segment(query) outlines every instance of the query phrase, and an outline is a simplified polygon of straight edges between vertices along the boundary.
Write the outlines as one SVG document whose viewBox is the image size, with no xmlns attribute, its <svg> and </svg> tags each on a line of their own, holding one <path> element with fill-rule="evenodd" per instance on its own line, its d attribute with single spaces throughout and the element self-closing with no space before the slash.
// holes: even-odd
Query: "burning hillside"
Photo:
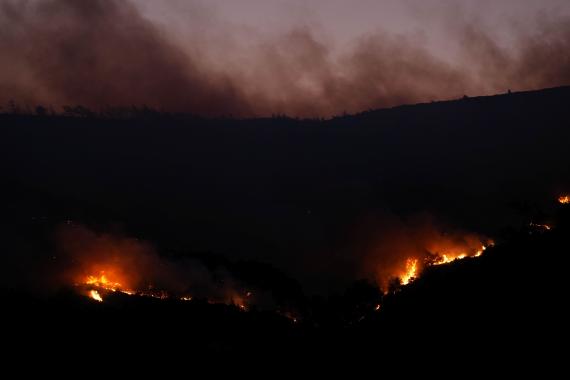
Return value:
<svg viewBox="0 0 570 380">
<path fill-rule="evenodd" d="M 82 282 L 76 283 L 74 285 L 79 292 L 86 295 L 99 302 L 104 302 L 104 294 L 115 293 L 121 293 L 125 295 L 131 296 L 150 297 L 159 299 L 176 298 L 180 300 L 187 301 L 192 300 L 192 296 L 188 295 L 177 295 L 171 294 L 165 290 L 157 290 L 152 288 L 135 290 L 127 288 L 112 275 L 108 275 L 105 271 L 102 271 L 98 274 L 94 275 L 90 275 L 84 278 Z"/>
<path fill-rule="evenodd" d="M 218 275 L 198 262 L 183 260 L 173 261 L 160 256 L 150 244 L 136 239 L 101 233 L 96 233 L 84 227 L 73 225 L 68 225 L 60 231 L 59 238 L 61 246 L 69 264 L 65 269 L 64 282 L 73 284 L 77 292 L 99 302 L 103 302 L 111 294 L 115 293 L 135 297 L 149 297 L 154 299 L 188 301 L 195 299 L 203 299 L 210 303 L 222 303 L 236 306 L 243 311 L 266 302 L 258 292 L 234 279 L 229 273 Z M 395 252 L 402 252 L 401 256 L 394 258 L 404 263 L 402 267 L 398 264 L 382 268 L 384 277 L 379 278 L 384 288 L 388 279 L 399 278 L 400 285 L 406 285 L 418 278 L 425 267 L 440 265 L 467 258 L 480 256 L 490 243 L 487 238 L 485 244 L 481 243 L 482 239 L 472 234 L 455 235 L 447 235 L 430 231 L 425 227 L 421 230 L 413 230 L 414 239 L 412 249 L 406 251 L 407 245 L 398 248 Z M 271 301 L 272 308 L 278 307 Z"/>
<path fill-rule="evenodd" d="M 184 302 L 203 299 L 206 303 L 232 305 L 241 310 L 246 311 L 253 307 L 257 308 L 262 301 L 257 292 L 233 279 L 228 273 L 220 278 L 197 262 L 173 261 L 158 255 L 150 244 L 139 240 L 110 234 L 96 233 L 86 228 L 71 224 L 60 230 L 59 240 L 69 264 L 63 277 L 72 283 L 77 293 L 90 298 L 95 302 L 102 303 L 113 294 L 131 297 L 140 297 Z M 494 246 L 493 240 L 475 234 L 457 230 L 445 232 L 431 220 L 407 224 L 401 223 L 396 230 L 391 224 L 389 239 L 384 238 L 379 247 L 383 256 L 377 256 L 376 277 L 385 295 L 387 289 L 399 289 L 419 279 L 427 268 L 450 264 L 457 261 L 478 258 L 490 247 Z M 544 235 L 555 229 L 554 225 L 532 222 L 528 224 L 530 234 Z M 270 309 L 296 322 L 298 315 L 273 303 Z M 373 302 L 370 310 L 380 311 L 380 303 Z M 392 262 L 381 262 L 381 258 L 390 258 Z M 560 196 L 559 203 L 565 204 Z"/>
<path fill-rule="evenodd" d="M 421 261 L 417 258 L 407 258 L 405 262 L 405 270 L 398 275 L 394 276 L 398 278 L 401 285 L 407 285 L 413 281 L 421 275 L 421 271 L 424 267 L 433 266 L 437 266 L 451 263 L 462 259 L 480 257 L 488 247 L 493 245 L 495 243 L 489 242 L 487 246 L 482 244 L 479 249 L 478 249 L 469 253 L 465 252 L 457 252 L 451 251 L 444 253 L 429 254 Z"/>
<path fill-rule="evenodd" d="M 406 285 L 418 278 L 426 267 L 447 264 L 459 260 L 481 256 L 487 247 L 493 244 L 493 240 L 483 235 L 452 227 L 427 215 L 421 215 L 405 219 L 396 216 L 382 215 L 379 219 L 367 221 L 367 225 L 374 224 L 378 225 L 373 229 L 369 229 L 357 235 L 356 239 L 365 242 L 361 249 L 363 253 L 363 257 L 359 259 L 362 264 L 361 270 L 366 277 L 375 279 L 382 289 L 386 290 L 395 284 Z"/>
<path fill-rule="evenodd" d="M 410 258 L 406 260 L 406 268 L 404 273 L 399 277 L 402 284 L 402 285 L 406 285 L 408 284 L 415 279 L 418 275 L 418 260 L 413 258 Z"/>
<path fill-rule="evenodd" d="M 88 276 L 81 282 L 73 284 L 77 292 L 90 298 L 98 302 L 104 302 L 106 296 L 115 293 L 133 297 L 139 297 L 152 298 L 162 300 L 192 301 L 195 298 L 189 294 L 180 294 L 161 289 L 153 289 L 150 285 L 145 289 L 130 289 L 125 287 L 119 282 L 111 276 L 102 272 L 97 275 L 92 275 Z M 223 303 L 235 306 L 241 310 L 245 311 L 249 309 L 250 300 L 252 302 L 253 292 L 247 291 L 242 295 L 235 291 L 228 291 L 227 298 L 215 298 L 207 299 L 207 303 Z"/>
<path fill-rule="evenodd" d="M 211 303 L 222 303 L 234 305 L 243 310 L 248 309 L 250 304 L 254 302 L 253 292 L 241 286 L 228 274 L 214 274 L 197 261 L 187 260 L 169 260 L 160 256 L 150 244 L 139 240 L 106 233 L 96 233 L 82 226 L 68 225 L 59 231 L 59 241 L 67 263 L 62 276 L 63 285 L 72 285 L 78 292 L 99 302 L 103 302 L 107 295 L 114 293 L 135 297 L 146 297 L 158 299 L 174 299 L 182 301 L 189 301 L 195 298 L 204 299 Z"/>
</svg>

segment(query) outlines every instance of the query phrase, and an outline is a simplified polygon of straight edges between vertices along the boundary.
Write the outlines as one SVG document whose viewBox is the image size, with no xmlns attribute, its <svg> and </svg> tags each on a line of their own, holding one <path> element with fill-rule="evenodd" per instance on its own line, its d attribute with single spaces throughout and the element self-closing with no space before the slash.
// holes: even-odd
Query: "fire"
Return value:
<svg viewBox="0 0 570 380">
<path fill-rule="evenodd" d="M 485 246 L 483 245 L 475 254 L 473 257 L 480 257 L 483 253 L 483 252 L 487 250 L 487 246 Z"/>
<path fill-rule="evenodd" d="M 558 198 L 558 202 L 561 204 L 570 204 L 570 195 L 563 195 Z"/>
<path fill-rule="evenodd" d="M 468 256 L 464 252 L 460 254 L 452 257 L 452 256 L 445 254 L 442 255 L 438 257 L 435 261 L 430 264 L 432 265 L 441 265 L 453 262 L 459 260 L 463 259 Z"/>
<path fill-rule="evenodd" d="M 471 258 L 480 257 L 487 248 L 495 244 L 491 242 L 486 245 L 481 245 L 473 254 L 473 251 L 469 254 L 463 252 L 458 254 L 456 253 L 449 253 L 437 255 L 435 259 L 427 259 L 424 265 L 431 266 L 435 266 L 447 264 L 467 258 Z M 406 261 L 406 268 L 404 273 L 399 276 L 400 282 L 403 285 L 407 285 L 413 281 L 418 277 L 419 268 L 418 263 L 418 259 L 414 258 L 408 258 Z"/>
<path fill-rule="evenodd" d="M 122 288 L 122 284 L 118 282 L 109 280 L 107 276 L 104 271 L 101 271 L 99 276 L 95 276 L 91 275 L 87 276 L 83 284 L 101 288 L 113 291 L 116 291 Z"/>
<path fill-rule="evenodd" d="M 248 305 L 245 298 L 252 296 L 250 292 L 247 292 L 245 297 L 244 297 L 239 294 L 233 295 L 231 298 L 230 304 L 231 304 L 243 311 L 247 311 L 248 309 Z"/>
<path fill-rule="evenodd" d="M 406 270 L 404 274 L 400 276 L 401 283 L 404 285 L 407 285 L 417 277 L 418 265 L 418 259 L 412 258 L 408 258 L 406 261 Z"/>
<path fill-rule="evenodd" d="M 488 247 L 484 245 L 480 245 L 482 246 L 473 254 L 469 255 L 465 253 L 461 253 L 457 255 L 445 254 L 437 257 L 437 259 L 428 264 L 432 265 L 441 265 L 445 264 L 464 259 L 468 257 L 480 257 L 483 253 Z"/>
<path fill-rule="evenodd" d="M 123 286 L 123 282 L 118 280 L 112 271 L 100 271 L 98 274 L 86 275 L 82 279 L 76 286 L 85 287 L 89 290 L 88 296 L 91 298 L 102 303 L 103 299 L 100 292 L 101 290 L 109 292 L 119 292 L 131 296 L 136 295 L 139 293 L 131 289 L 127 289 Z"/>
<path fill-rule="evenodd" d="M 155 289 L 151 284 L 147 287 L 130 289 L 123 286 L 131 277 L 116 268 L 107 267 L 105 271 L 100 271 L 93 274 L 83 276 L 75 285 L 78 289 L 79 293 L 85 295 L 91 299 L 98 302 L 104 302 L 103 296 L 113 293 L 127 295 L 133 297 L 141 297 L 152 298 L 160 300 L 177 300 L 183 302 L 190 302 L 194 300 L 193 296 L 187 294 L 176 294 L 163 289 Z M 228 300 L 208 299 L 207 301 L 213 304 L 224 303 L 228 305 L 232 305 L 243 311 L 249 311 L 248 301 L 252 299 L 254 295 L 251 291 L 246 291 L 242 293 L 236 293 Z"/>
<path fill-rule="evenodd" d="M 90 297 L 95 300 L 99 302 L 103 302 L 103 299 L 97 290 L 91 290 L 89 293 L 89 297 Z"/>
</svg>

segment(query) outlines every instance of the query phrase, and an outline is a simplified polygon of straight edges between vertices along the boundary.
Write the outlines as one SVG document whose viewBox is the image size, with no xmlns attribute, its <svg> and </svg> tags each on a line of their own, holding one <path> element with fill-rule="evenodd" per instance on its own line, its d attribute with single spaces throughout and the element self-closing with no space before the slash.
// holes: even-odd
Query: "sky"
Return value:
<svg viewBox="0 0 570 380">
<path fill-rule="evenodd" d="M 465 95 L 481 95 L 570 84 L 570 2 L 561 0 L 532 1 L 528 0 L 477 1 L 439 0 L 357 0 L 351 1 L 329 0 L 235 0 L 169 0 L 160 2 L 149 0 L 94 0 L 87 3 L 68 0 L 0 0 L 0 46 L 5 56 L 0 65 L 0 105 L 12 100 L 27 107 L 42 103 L 60 109 L 63 105 L 80 104 L 97 109 L 114 106 L 146 105 L 164 110 L 218 116 L 250 117 L 277 114 L 312 117 L 324 117 L 404 104 L 456 98 Z"/>
</svg>

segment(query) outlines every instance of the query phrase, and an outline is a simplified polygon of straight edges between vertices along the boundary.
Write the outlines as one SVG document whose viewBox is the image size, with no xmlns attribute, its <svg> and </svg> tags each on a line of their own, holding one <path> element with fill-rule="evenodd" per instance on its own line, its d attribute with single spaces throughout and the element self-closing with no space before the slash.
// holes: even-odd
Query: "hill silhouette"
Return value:
<svg viewBox="0 0 570 380">
<path fill-rule="evenodd" d="M 3 175 L 0 204 L 2 214 L 3 268 L 1 285 L 12 335 L 33 340 L 65 339 L 73 347 L 85 341 L 116 342 L 119 337 L 131 347 L 163 347 L 173 341 L 185 343 L 186 350 L 248 354 L 276 352 L 356 354 L 376 348 L 388 351 L 427 349 L 435 341 L 466 349 L 496 341 L 500 347 L 532 349 L 520 335 L 549 339 L 565 329 L 559 305 L 566 292 L 564 252 L 568 252 L 568 207 L 557 203 L 555 198 L 569 188 L 569 86 L 554 89 L 400 107 L 322 120 L 298 120 L 282 117 L 254 120 L 208 119 L 146 111 L 111 117 L 92 111 L 65 115 L 13 113 L 0 115 L 0 163 Z M 59 259 L 53 232 L 63 224 L 80 224 L 148 240 L 169 260 L 195 260 L 213 273 L 228 273 L 227 278 L 271 296 L 271 307 L 241 311 L 237 305 L 209 304 L 205 298 L 185 302 L 113 294 L 101 305 L 69 289 L 53 291 L 44 287 Z M 376 224 L 409 219 L 424 213 L 437 216 L 443 224 L 491 236 L 497 243 L 481 256 L 425 269 L 419 278 L 408 286 L 382 290 L 375 284 L 362 267 L 366 244 L 377 234 L 384 237 Z M 534 222 L 556 226 L 548 232 L 528 225 Z"/>
<path fill-rule="evenodd" d="M 300 279 L 303 284 L 319 292 L 333 283 L 343 286 L 362 270 L 348 262 L 355 249 L 366 251 L 365 245 L 379 235 L 374 218 L 390 221 L 425 214 L 434 215 L 443 225 L 488 234 L 518 223 L 523 225 L 536 208 L 545 208 L 550 200 L 568 187 L 568 114 L 566 105 L 570 88 L 563 88 L 400 107 L 322 121 L 307 121 L 282 118 L 253 120 L 201 119 L 161 115 L 122 118 L 10 115 L 1 115 L 0 163 L 3 174 L 4 208 L 28 211 L 11 214 L 16 219 L 56 212 L 60 221 L 88 219 L 105 223 L 120 221 L 131 234 L 177 250 L 228 253 L 239 259 L 269 261 Z M 52 212 L 49 202 L 36 202 L 36 194 L 63 199 Z M 325 260 L 329 264 L 327 274 L 317 270 Z"/>
</svg>

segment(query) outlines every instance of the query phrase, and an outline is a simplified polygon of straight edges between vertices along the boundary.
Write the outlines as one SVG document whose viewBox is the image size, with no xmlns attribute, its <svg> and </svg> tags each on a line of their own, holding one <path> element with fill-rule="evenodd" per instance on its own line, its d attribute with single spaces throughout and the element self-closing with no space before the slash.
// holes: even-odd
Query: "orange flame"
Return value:
<svg viewBox="0 0 570 380">
<path fill-rule="evenodd" d="M 418 260 L 414 258 L 408 258 L 406 261 L 406 270 L 404 274 L 400 276 L 401 283 L 404 285 L 408 284 L 416 278 L 418 269 Z"/>
<path fill-rule="evenodd" d="M 103 301 L 100 291 L 102 290 L 110 292 L 118 292 L 129 295 L 134 295 L 138 294 L 134 290 L 124 289 L 123 285 L 111 272 L 101 271 L 97 274 L 84 276 L 80 282 L 75 285 L 84 286 L 90 289 L 87 296 L 99 302 Z"/>
<path fill-rule="evenodd" d="M 95 276 L 91 275 L 87 276 L 85 280 L 84 279 L 84 284 L 98 287 L 113 291 L 115 291 L 122 288 L 122 284 L 118 282 L 109 280 L 107 276 L 104 271 L 101 271 L 99 276 Z"/>
<path fill-rule="evenodd" d="M 464 253 L 462 253 L 456 256 L 452 256 L 445 254 L 439 256 L 436 260 L 431 263 L 431 265 L 441 265 L 453 262 L 459 260 L 463 259 L 468 256 Z"/>
<path fill-rule="evenodd" d="M 91 290 L 89 293 L 89 297 L 99 302 L 103 302 L 103 299 L 97 290 Z"/>
<path fill-rule="evenodd" d="M 450 263 L 461 260 L 467 258 L 471 258 L 480 257 L 487 248 L 495 244 L 491 241 L 487 246 L 483 245 L 476 251 L 470 255 L 465 253 L 454 254 L 450 253 L 438 255 L 435 260 L 426 262 L 425 265 L 431 266 L 435 266 Z M 417 278 L 419 274 L 418 259 L 414 258 L 408 258 L 406 261 L 406 265 L 405 272 L 399 276 L 400 282 L 403 285 L 407 285 L 412 282 Z"/>
<path fill-rule="evenodd" d="M 570 195 L 563 195 L 558 198 L 558 202 L 561 204 L 570 204 Z"/>
<path fill-rule="evenodd" d="M 483 252 L 487 250 L 487 246 L 485 246 L 483 245 L 475 254 L 473 257 L 480 257 L 483 253 Z"/>
<path fill-rule="evenodd" d="M 442 255 L 437 257 L 438 258 L 429 264 L 431 265 L 441 265 L 445 264 L 464 259 L 468 257 L 480 257 L 483 253 L 488 247 L 484 245 L 480 245 L 482 246 L 473 254 L 469 255 L 465 253 L 461 253 L 457 255 L 447 254 Z M 493 245 L 491 243 L 489 246 Z"/>
<path fill-rule="evenodd" d="M 184 302 L 188 302 L 193 301 L 193 297 L 188 294 L 174 294 L 162 289 L 155 289 L 151 286 L 146 289 L 132 289 L 124 288 L 123 285 L 129 278 L 126 274 L 112 267 L 106 266 L 107 270 L 96 272 L 97 274 L 85 275 L 74 285 L 78 287 L 80 293 L 98 302 L 104 302 L 103 296 L 111 292 L 115 293 L 119 293 L 130 296 L 154 298 L 159 300 L 174 299 Z M 249 309 L 247 300 L 251 299 L 254 294 L 250 291 L 246 291 L 243 295 L 238 293 L 233 295 L 230 300 L 207 300 L 211 303 L 224 303 L 229 305 L 233 305 L 239 309 L 245 311 Z"/>
</svg>

